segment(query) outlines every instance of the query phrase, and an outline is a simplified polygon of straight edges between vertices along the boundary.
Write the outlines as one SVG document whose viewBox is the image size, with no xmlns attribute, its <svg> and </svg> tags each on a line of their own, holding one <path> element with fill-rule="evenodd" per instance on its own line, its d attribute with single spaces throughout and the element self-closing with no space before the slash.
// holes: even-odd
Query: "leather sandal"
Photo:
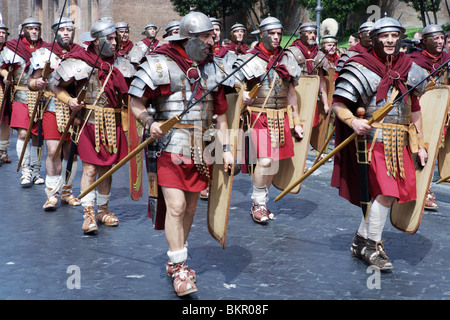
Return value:
<svg viewBox="0 0 450 320">
<path fill-rule="evenodd" d="M 119 222 L 118 218 L 110 211 L 109 210 L 107 205 L 101 205 L 103 206 L 98 206 L 98 211 L 96 216 L 96 220 L 101 223 L 105 224 L 107 226 L 116 226 L 120 223 Z"/>
<path fill-rule="evenodd" d="M 94 208 L 92 207 L 85 207 L 84 210 L 84 216 L 83 214 L 84 221 L 82 227 L 82 229 L 86 235 L 94 232 L 98 230 L 97 224 L 95 219 L 95 215 Z"/>
<path fill-rule="evenodd" d="M 182 296 L 190 294 L 198 291 L 196 286 L 194 282 L 190 279 L 189 274 L 189 270 L 185 265 L 184 263 L 180 264 L 176 264 L 174 269 L 174 273 L 172 276 L 174 280 L 173 281 L 174 290 L 178 296 Z"/>
<path fill-rule="evenodd" d="M 56 193 L 56 194 L 49 197 L 43 206 L 44 211 L 52 211 L 56 210 L 56 206 L 58 202 L 58 193 Z"/>
<path fill-rule="evenodd" d="M 61 201 L 71 206 L 77 206 L 81 205 L 81 201 L 73 195 L 73 192 L 71 186 L 63 186 L 61 193 Z"/>
</svg>

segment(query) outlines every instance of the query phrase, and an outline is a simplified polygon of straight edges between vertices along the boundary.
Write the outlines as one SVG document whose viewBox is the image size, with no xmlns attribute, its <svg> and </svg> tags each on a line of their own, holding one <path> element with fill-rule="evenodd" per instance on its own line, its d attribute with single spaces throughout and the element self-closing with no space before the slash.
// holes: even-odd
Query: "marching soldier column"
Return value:
<svg viewBox="0 0 450 320">
<path fill-rule="evenodd" d="M 11 163 L 11 159 L 9 158 L 8 154 L 10 131 L 10 125 L 11 105 L 7 98 L 5 99 L 7 96 L 5 90 L 5 84 L 1 78 L 0 81 L 0 139 L 0 166 L 4 163 Z M 7 41 L 9 35 L 10 35 L 8 27 L 2 23 L 0 23 L 0 52 L 4 48 Z"/>
<path fill-rule="evenodd" d="M 438 25 L 429 25 L 422 30 L 422 38 L 420 42 L 422 50 L 420 51 L 416 51 L 411 54 L 411 58 L 416 64 L 425 69 L 427 73 L 431 73 L 441 66 L 450 59 L 450 53 L 444 52 L 445 39 L 444 38 L 444 30 Z M 450 74 L 448 70 L 444 73 L 430 78 L 428 82 L 430 86 L 437 85 L 450 85 Z M 438 209 L 438 204 L 431 186 L 429 187 L 427 194 L 427 198 L 425 204 L 425 209 Z M 447 129 L 442 136 L 441 148 L 448 147 L 444 145 L 450 141 L 448 131 Z M 447 152 L 440 152 L 439 157 L 442 165 L 445 165 L 445 161 L 450 162 L 450 158 L 445 156 Z M 450 165 L 446 164 L 448 168 Z"/>
<path fill-rule="evenodd" d="M 182 296 L 196 291 L 196 273 L 185 265 L 188 254 L 187 241 L 200 191 L 205 190 L 209 181 L 209 167 L 201 157 L 203 150 L 202 134 L 199 141 L 195 138 L 212 125 L 212 118 L 214 114 L 218 115 L 216 127 L 224 136 L 223 159 L 225 171 L 234 162 L 224 133 L 228 127 L 225 113 L 228 107 L 223 86 L 220 86 L 194 107 L 166 134 L 162 131 L 161 123 L 180 113 L 194 101 L 213 88 L 222 72 L 213 62 L 212 49 L 214 42 L 213 24 L 206 15 L 192 11 L 181 20 L 178 33 L 166 38 L 170 43 L 157 48 L 152 55 L 148 55 L 137 71 L 129 92 L 132 97 L 131 107 L 134 116 L 157 142 L 149 151 L 151 157 L 156 158 L 157 179 L 163 198 L 161 202 L 166 208 L 153 208 L 158 212 L 153 212 L 155 225 L 164 228 L 169 249 L 167 253 L 169 260 L 166 266 L 166 273 L 174 279 L 173 283 L 176 294 Z M 150 102 L 154 108 L 147 110 Z"/>
<path fill-rule="evenodd" d="M 316 23 L 299 24 L 300 38 L 287 48 L 280 47 L 284 27 L 277 18 L 269 17 L 262 20 L 258 31 L 261 40 L 251 49 L 245 43 L 245 27 L 237 22 L 230 30 L 232 44 L 223 47 L 220 42 L 221 23 L 198 12 L 191 12 L 179 21 L 169 22 L 163 37 L 168 43 L 160 44 L 156 37 L 158 31 L 156 25 L 148 24 L 143 33 L 146 37 L 134 45 L 130 40 L 128 23 L 100 19 L 81 37 L 87 46 L 83 47 L 73 43 L 75 27 L 73 21 L 61 16 L 52 26 L 55 38 L 54 43 L 46 43 L 40 38 L 41 24 L 32 17 L 22 22 L 20 38 L 5 42 L 9 29 L 0 23 L 0 74 L 3 79 L 3 100 L 0 116 L 0 164 L 8 163 L 9 125 L 18 131 L 17 150 L 21 172 L 20 184 L 24 187 L 45 182 L 40 176 L 39 135 L 43 137 L 47 148 L 44 211 L 54 210 L 59 200 L 83 208 L 83 233 L 95 235 L 99 223 L 117 227 L 119 219 L 110 209 L 112 173 L 128 161 L 133 152 L 146 148 L 149 189 L 148 216 L 152 218 L 155 229 L 165 231 L 168 260 L 164 267 L 167 275 L 173 278 L 173 286 L 178 297 L 197 292 L 197 274 L 186 265 L 189 237 L 199 196 L 209 199 L 211 205 L 225 188 L 231 194 L 232 180 L 211 183 L 213 167 L 229 177 L 234 166 L 236 142 L 230 139 L 228 130 L 244 124 L 245 173 L 251 173 L 253 180 L 250 215 L 255 222 L 265 224 L 276 217 L 267 207 L 269 189 L 285 171 L 282 161 L 290 160 L 298 176 L 296 156 L 306 157 L 308 152 L 298 152 L 300 143 L 309 145 L 317 99 L 321 101 L 325 115 L 331 112 L 331 93 L 334 89 L 333 110 L 336 115 L 336 147 L 349 136 L 357 136 L 357 144 L 350 143 L 336 149 L 331 185 L 339 189 L 339 195 L 363 209 L 363 216 L 351 246 L 351 254 L 382 270 L 392 269 L 392 264 L 385 252 L 381 237 L 388 214 L 400 210 L 395 206 L 424 198 L 417 190 L 415 159 L 425 168 L 427 156 L 436 154 L 434 146 L 426 142 L 419 98 L 424 92 L 426 76 L 444 64 L 450 55 L 443 52 L 444 32 L 439 26 L 428 26 L 423 30 L 422 51 L 409 56 L 398 52 L 405 30 L 396 19 L 385 17 L 373 23 L 367 22 L 358 28 L 361 42 L 340 58 L 335 52 L 337 39 L 334 35 L 322 36 L 323 51 L 318 49 Z M 126 106 L 144 129 L 148 138 L 134 150 L 128 150 L 125 133 L 128 123 Z M 77 156 L 82 160 L 81 195 L 76 199 L 72 194 L 72 186 L 77 168 Z M 449 85 L 449 70 L 428 80 L 429 84 Z M 226 228 L 228 208 L 219 208 Z M 12 87 L 12 110 L 6 98 Z M 308 88 L 302 97 L 299 82 Z M 208 205 L 208 227 L 211 234 L 210 210 Z M 366 155 L 365 161 L 355 157 L 355 153 Z M 448 133 L 440 139 L 448 146 Z M 310 109 L 307 121 L 302 118 L 305 111 Z M 339 75 L 333 84 L 334 68 Z M 40 116 L 32 118 L 37 106 Z M 392 108 L 379 117 L 386 106 Z M 206 136 L 215 143 L 206 144 Z M 433 200 L 429 207 L 438 208 Z M 209 153 L 214 145 L 214 157 Z M 379 121 L 371 122 L 377 114 Z"/>
<path fill-rule="evenodd" d="M 301 70 L 294 59 L 285 53 L 280 45 L 283 27 L 278 19 L 270 16 L 262 21 L 259 29 L 261 40 L 248 55 L 239 56 L 234 66 L 238 67 L 253 54 L 259 55 L 237 73 L 239 80 L 245 83 L 248 91 L 244 92 L 243 101 L 246 106 L 246 129 L 250 134 L 250 144 L 247 150 L 247 163 L 254 167 L 252 201 L 250 213 L 254 221 L 261 223 L 265 223 L 274 218 L 274 214 L 267 208 L 268 194 L 274 175 L 278 172 L 280 160 L 293 157 L 294 153 L 293 142 L 291 131 L 292 128 L 299 139 L 303 137 L 303 130 L 298 115 L 299 109 L 295 87 L 300 76 Z M 260 87 L 259 92 L 253 97 L 249 94 L 256 86 Z M 255 155 L 256 164 L 252 163 L 249 154 Z"/>
<path fill-rule="evenodd" d="M 13 96 L 12 111 L 10 121 L 10 127 L 18 131 L 18 138 L 16 146 L 16 150 L 18 157 L 23 160 L 18 168 L 21 172 L 20 183 L 22 187 L 29 187 L 35 184 L 43 184 L 44 181 L 40 175 L 41 161 L 38 154 L 38 125 L 36 119 L 29 119 L 36 102 L 36 95 L 27 89 L 27 83 L 30 72 L 29 67 L 29 61 L 33 52 L 42 47 L 45 43 L 41 37 L 41 24 L 37 19 L 31 18 L 27 18 L 22 22 L 19 38 L 8 41 L 5 46 L 0 55 L 0 74 L 3 78 L 6 87 L 12 86 L 13 90 L 11 93 Z M 31 121 L 34 124 L 31 129 L 31 133 L 28 129 Z M 28 142 L 27 137 L 31 137 L 32 147 Z"/>
<path fill-rule="evenodd" d="M 59 100 L 69 105 L 72 112 L 76 112 L 82 120 L 77 139 L 78 145 L 78 154 L 83 162 L 83 167 L 80 187 L 82 191 L 91 185 L 99 176 L 99 178 L 127 154 L 127 141 L 123 130 L 121 114 L 123 102 L 128 90 L 128 86 L 121 68 L 115 67 L 116 59 L 115 55 L 116 45 L 116 29 L 113 23 L 107 19 L 103 19 L 93 25 L 89 33 L 85 37 L 89 42 L 88 49 L 67 54 L 56 70 L 53 91 Z M 97 222 L 110 226 L 117 226 L 119 222 L 118 218 L 110 211 L 109 206 L 112 176 L 102 181 L 96 192 L 92 191 L 81 201 L 84 211 L 84 221 L 82 228 L 85 233 L 91 233 L 98 229 Z M 80 92 L 86 90 L 84 99 L 79 98 Z M 95 199 L 97 204 L 97 213 L 94 208 Z M 70 93 L 72 87 L 75 87 L 75 91 Z M 133 69 L 130 64 L 128 70 Z"/>
<path fill-rule="evenodd" d="M 75 28 L 73 21 L 64 17 L 55 21 L 52 27 L 55 37 L 54 44 L 50 43 L 35 51 L 30 61 L 31 65 L 31 74 L 28 80 L 28 88 L 32 91 L 45 91 L 43 95 L 43 102 L 45 109 L 42 120 L 43 136 L 46 144 L 47 154 L 45 165 L 46 176 L 45 180 L 47 200 L 42 208 L 47 211 L 55 210 L 59 199 L 64 202 L 70 205 L 80 205 L 80 201 L 72 195 L 72 186 L 77 168 L 77 163 L 76 158 L 73 162 L 71 171 L 75 173 L 66 178 L 66 169 L 69 156 L 70 136 L 66 137 L 62 151 L 63 156 L 60 154 L 56 155 L 58 142 L 61 138 L 61 133 L 66 125 L 69 118 L 69 106 L 54 98 L 54 94 L 51 91 L 51 83 L 55 70 L 60 62 L 67 53 L 83 50 L 83 46 L 73 43 Z M 49 68 L 50 74 L 43 75 L 45 68 Z"/>
</svg>

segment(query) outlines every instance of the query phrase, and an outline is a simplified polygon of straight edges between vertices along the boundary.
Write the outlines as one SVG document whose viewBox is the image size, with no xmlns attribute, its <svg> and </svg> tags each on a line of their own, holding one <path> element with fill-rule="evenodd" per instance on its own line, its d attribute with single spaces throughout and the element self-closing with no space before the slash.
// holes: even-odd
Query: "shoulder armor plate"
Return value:
<svg viewBox="0 0 450 320">
<path fill-rule="evenodd" d="M 62 61 L 56 70 L 55 78 L 58 78 L 58 76 L 66 82 L 72 78 L 78 81 L 79 80 L 88 78 L 91 71 L 92 71 L 92 67 L 85 62 L 79 59 L 69 58 L 69 59 Z"/>
<path fill-rule="evenodd" d="M 43 69 L 45 65 L 49 58 L 51 59 L 50 62 L 50 68 L 55 70 L 58 66 L 61 60 L 61 58 L 54 53 L 53 52 L 50 56 L 51 51 L 45 48 L 41 48 L 32 53 L 32 57 L 30 59 L 31 66 L 32 70 L 34 70 Z"/>
</svg>

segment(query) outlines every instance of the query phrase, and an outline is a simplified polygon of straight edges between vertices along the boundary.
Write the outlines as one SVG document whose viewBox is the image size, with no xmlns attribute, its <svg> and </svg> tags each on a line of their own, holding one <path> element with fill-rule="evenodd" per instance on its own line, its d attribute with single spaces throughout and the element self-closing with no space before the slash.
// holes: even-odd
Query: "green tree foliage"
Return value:
<svg viewBox="0 0 450 320">
<path fill-rule="evenodd" d="M 218 18 L 225 17 L 240 11 L 245 10 L 254 3 L 259 0 L 188 0 L 170 0 L 173 5 L 175 10 L 183 16 L 188 13 L 192 10 L 201 12 L 209 16 Z"/>
<path fill-rule="evenodd" d="M 440 0 L 400 0 L 406 3 L 410 6 L 416 11 L 420 13 L 420 18 L 424 27 L 429 24 L 438 24 L 437 17 L 437 13 L 440 9 Z M 432 12 L 433 19 L 431 19 L 429 12 Z M 448 4 L 447 0 L 446 0 L 447 10 L 448 8 Z"/>
<path fill-rule="evenodd" d="M 345 28 L 345 27 L 349 13 L 355 12 L 359 9 L 366 7 L 370 4 L 370 0 L 354 0 L 350 1 L 346 0 L 322 0 L 321 3 L 322 11 L 321 16 L 323 19 L 328 18 L 333 18 L 340 24 L 341 28 Z M 310 11 L 310 16 L 311 20 L 315 21 L 315 10 L 317 6 L 317 0 L 296 0 L 300 5 Z"/>
</svg>

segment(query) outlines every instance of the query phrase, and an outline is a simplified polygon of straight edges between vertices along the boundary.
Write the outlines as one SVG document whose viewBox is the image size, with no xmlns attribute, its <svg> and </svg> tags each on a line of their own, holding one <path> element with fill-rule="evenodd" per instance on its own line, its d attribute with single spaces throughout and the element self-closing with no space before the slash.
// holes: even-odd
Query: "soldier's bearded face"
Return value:
<svg viewBox="0 0 450 320">
<path fill-rule="evenodd" d="M 59 29 L 58 30 L 58 36 L 61 41 L 62 44 L 64 45 L 68 45 L 72 44 L 73 40 L 73 35 L 74 31 L 73 28 L 69 27 L 63 27 Z"/>
<path fill-rule="evenodd" d="M 310 46 L 314 45 L 316 43 L 317 33 L 315 30 L 307 30 L 309 31 L 304 31 L 305 33 L 305 39 L 306 43 Z"/>
</svg>

